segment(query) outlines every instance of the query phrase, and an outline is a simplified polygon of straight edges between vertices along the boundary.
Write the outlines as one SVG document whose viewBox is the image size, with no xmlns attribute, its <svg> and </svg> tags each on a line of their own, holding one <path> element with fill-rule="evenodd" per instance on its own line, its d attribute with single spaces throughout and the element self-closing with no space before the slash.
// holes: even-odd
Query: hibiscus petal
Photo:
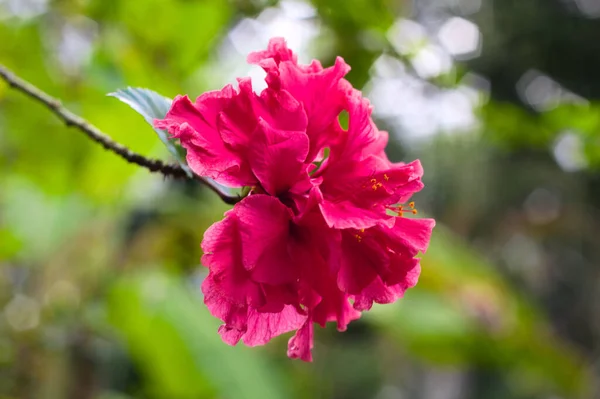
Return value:
<svg viewBox="0 0 600 399">
<path fill-rule="evenodd" d="M 395 224 L 388 234 L 392 239 L 413 251 L 415 253 L 420 252 L 425 253 L 429 245 L 431 234 L 435 224 L 435 219 L 421 219 L 405 218 L 396 218 Z"/>
<path fill-rule="evenodd" d="M 329 128 L 333 124 L 338 125 L 338 116 L 346 104 L 346 95 L 351 86 L 343 77 L 349 72 L 350 68 L 341 57 L 337 57 L 334 66 L 315 72 L 300 68 L 290 62 L 282 62 L 279 66 L 280 87 L 286 90 L 302 104 L 308 118 L 307 134 L 310 139 L 310 150 L 307 157 L 307 161 L 312 161 L 321 149 L 333 143 L 337 130 Z"/>
<path fill-rule="evenodd" d="M 294 303 L 298 301 L 291 289 L 284 286 L 263 286 L 255 281 L 251 272 L 244 268 L 242 258 L 243 250 L 241 228 L 245 223 L 239 219 L 253 212 L 255 206 L 259 211 L 264 209 L 264 202 L 271 203 L 278 200 L 271 197 L 258 195 L 247 198 L 227 213 L 223 221 L 216 223 L 207 230 L 201 247 L 205 253 L 202 259 L 203 264 L 209 268 L 209 273 L 202 285 L 206 305 L 211 313 L 226 323 L 218 329 L 223 341 L 234 346 L 241 338 L 249 346 L 264 344 L 274 336 L 299 328 L 307 316 L 299 314 L 294 305 L 286 305 L 282 302 Z M 267 313 L 263 309 L 272 311 Z M 245 222 L 250 221 L 246 217 Z"/>
<path fill-rule="evenodd" d="M 386 274 L 381 276 L 384 283 L 389 286 L 397 285 L 401 285 L 406 289 L 414 287 L 417 283 L 419 278 L 421 269 L 419 259 L 401 255 L 390 256 L 390 263 L 389 272 Z"/>
<path fill-rule="evenodd" d="M 255 110 L 258 106 L 258 98 L 251 88 L 251 78 L 242 78 L 238 79 L 239 87 L 239 92 L 234 94 L 230 100 L 225 105 L 219 113 L 217 117 L 217 127 L 221 140 L 233 149 L 243 152 L 250 143 L 252 135 L 257 125 L 257 119 Z"/>
<path fill-rule="evenodd" d="M 243 267 L 241 263 L 239 234 L 237 230 L 237 219 L 235 213 L 229 212 L 223 221 L 216 223 L 206 231 L 202 246 L 205 253 L 202 259 L 202 263 L 209 268 L 209 274 L 202 283 L 202 291 L 204 295 L 204 301 L 212 315 L 221 319 L 225 324 L 218 330 L 224 341 L 231 345 L 235 345 L 247 329 L 247 311 L 250 304 L 256 307 L 263 306 L 265 301 L 259 286 L 250 279 L 250 275 Z"/>
<path fill-rule="evenodd" d="M 160 129 L 170 129 L 178 126 L 184 123 L 188 123 L 196 132 L 200 132 L 205 136 L 207 141 L 214 141 L 219 137 L 215 129 L 215 119 L 211 115 L 205 116 L 202 111 L 213 108 L 221 109 L 226 104 L 230 97 L 231 93 L 231 88 L 227 87 L 221 91 L 215 92 L 215 91 L 206 93 L 197 99 L 197 103 L 193 104 L 188 96 L 176 96 L 173 101 L 170 109 L 163 120 L 155 120 L 155 126 Z M 206 105 L 201 105 L 204 100 L 210 101 L 213 106 L 208 108 Z M 179 135 L 175 134 L 178 139 Z"/>
<path fill-rule="evenodd" d="M 388 132 L 378 130 L 375 136 L 374 141 L 369 144 L 365 145 L 362 151 L 362 157 L 365 158 L 372 155 L 382 159 L 384 161 L 389 164 L 391 164 L 385 152 L 385 148 L 387 145 L 389 140 L 389 136 Z"/>
<path fill-rule="evenodd" d="M 352 89 L 345 98 L 348 115 L 348 130 L 339 132 L 340 137 L 336 144 L 332 146 L 330 156 L 332 160 L 359 160 L 370 154 L 369 147 L 381 139 L 381 135 L 371 118 L 372 107 L 367 99 L 362 97 L 361 91 Z M 381 152 L 385 146 L 381 148 Z"/>
<path fill-rule="evenodd" d="M 310 163 L 323 148 L 334 142 L 337 130 L 331 126 L 338 126 L 338 116 L 346 104 L 346 97 L 351 89 L 351 84 L 342 78 L 349 72 L 350 68 L 341 57 L 337 57 L 334 66 L 324 69 L 318 61 L 314 61 L 309 65 L 299 65 L 295 54 L 288 49 L 284 39 L 280 38 L 271 39 L 267 51 L 253 53 L 248 56 L 248 62 L 260 65 L 267 73 L 266 82 L 271 89 L 287 91 L 298 101 L 302 104 L 308 118 L 307 134 L 310 139 L 310 148 L 306 160 Z"/>
<path fill-rule="evenodd" d="M 228 211 L 223 220 L 212 225 L 205 233 L 201 246 L 204 253 L 201 260 L 202 264 L 209 268 L 209 276 L 205 279 L 206 289 L 218 290 L 221 294 L 225 295 L 230 302 L 239 306 L 245 305 L 249 302 L 256 307 L 264 306 L 264 298 L 258 286 L 251 280 L 248 271 L 243 267 L 242 256 L 242 248 L 238 217 L 234 211 Z M 206 297 L 212 293 L 203 291 Z M 221 299 L 215 296 L 215 300 Z"/>
<path fill-rule="evenodd" d="M 374 156 L 370 156 L 360 161 L 343 161 L 331 166 L 321 177 L 322 183 L 319 188 L 323 194 L 319 205 L 325 219 L 330 227 L 344 229 L 348 228 L 363 229 L 378 225 L 385 225 L 390 227 L 394 225 L 394 217 L 387 213 L 388 206 L 404 202 L 423 187 L 421 180 L 422 168 L 419 161 L 415 161 L 409 164 L 393 164 L 391 168 L 377 170 L 381 166 L 388 166 L 383 160 Z"/>
<path fill-rule="evenodd" d="M 345 230 L 342 236 L 342 255 L 340 268 L 337 280 L 337 284 L 341 290 L 349 294 L 354 295 L 359 293 L 375 279 L 376 279 L 383 270 L 387 270 L 389 266 L 389 257 L 386 249 L 380 242 L 376 241 L 371 237 L 366 237 L 359 231 L 351 229 Z"/>
<path fill-rule="evenodd" d="M 306 315 L 300 315 L 292 305 L 286 305 L 280 312 L 274 313 L 262 313 L 252 309 L 248 313 L 247 330 L 243 337 L 243 341 L 246 345 L 251 346 L 264 345 L 274 337 L 296 329 L 300 328 L 307 319 Z"/>
<path fill-rule="evenodd" d="M 324 327 L 327 322 L 335 321 L 339 331 L 344 331 L 350 321 L 357 319 L 361 316 L 352 306 L 349 301 L 349 295 L 339 289 L 337 282 L 337 276 L 340 269 L 341 247 L 341 231 L 328 228 L 321 216 L 319 221 L 314 217 L 315 211 L 305 225 L 294 227 L 294 239 L 289 252 L 301 267 L 300 286 L 299 291 L 302 304 L 312 316 L 313 321 Z"/>
<path fill-rule="evenodd" d="M 253 172 L 267 193 L 276 196 L 288 190 L 300 180 L 308 180 L 308 175 L 306 171 L 306 166 L 303 162 L 308 151 L 309 141 L 305 133 L 279 130 L 272 127 L 261 119 L 254 135 L 253 145 L 249 149 L 250 164 Z"/>
<path fill-rule="evenodd" d="M 249 168 L 238 153 L 224 143 L 217 129 L 217 115 L 230 101 L 235 91 L 228 85 L 221 91 L 206 93 L 198 98 L 194 105 L 187 96 L 178 96 L 174 99 L 171 108 L 163 120 L 155 120 L 155 127 L 162 129 L 167 129 L 172 136 L 179 139 L 182 145 L 187 151 L 187 162 L 191 169 L 198 175 L 211 177 L 220 183 L 235 187 L 239 187 L 256 184 L 256 180 Z"/>
<path fill-rule="evenodd" d="M 288 48 L 285 39 L 281 37 L 274 37 L 276 38 L 271 38 L 268 44 L 267 50 L 250 53 L 247 58 L 247 62 L 251 64 L 257 64 L 266 59 L 273 59 L 276 64 L 278 64 L 282 61 L 290 61 L 294 63 L 297 63 L 297 58 L 294 52 Z"/>
<path fill-rule="evenodd" d="M 366 287 L 362 291 L 362 292 L 354 297 L 354 308 L 360 311 L 366 311 L 371 309 L 373 303 L 386 304 L 392 303 L 399 299 L 403 296 L 407 289 L 415 285 L 420 272 L 420 268 L 417 262 L 417 266 L 411 270 L 411 275 L 405 282 L 394 285 L 386 285 L 379 277 L 374 280 Z"/>
<path fill-rule="evenodd" d="M 206 122 L 211 126 L 216 126 L 218 114 L 223 110 L 230 101 L 237 93 L 231 84 L 227 84 L 223 89 L 206 92 L 197 97 L 194 104 L 195 108 L 200 112 Z"/>
<path fill-rule="evenodd" d="M 181 141 L 182 145 L 187 151 L 186 159 L 189 166 L 197 175 L 210 177 L 221 183 L 234 187 L 240 187 L 256 182 L 256 178 L 252 175 L 248 165 L 244 163 L 237 154 L 229 152 L 225 147 L 220 148 L 207 140 L 196 132 L 188 123 L 185 122 L 171 130 L 175 136 L 177 134 Z"/>
<path fill-rule="evenodd" d="M 308 123 L 307 116 L 301 103 L 296 100 L 290 93 L 284 90 L 274 90 L 267 88 L 261 92 L 260 99 L 260 108 L 257 112 L 258 116 L 266 121 L 270 125 L 280 130 L 299 131 L 305 131 Z"/>
<path fill-rule="evenodd" d="M 333 228 L 342 229 L 363 229 L 371 227 L 377 224 L 383 224 L 391 227 L 394 223 L 394 217 L 390 215 L 386 215 L 384 206 L 375 204 L 370 207 L 365 207 L 359 206 L 355 203 L 347 200 L 338 202 L 324 200 L 319 206 L 328 225 Z"/>
<path fill-rule="evenodd" d="M 234 210 L 239 219 L 239 229 L 241 241 L 243 266 L 251 272 L 254 281 L 275 285 L 296 281 L 298 273 L 297 267 L 288 254 L 289 230 L 292 217 L 291 211 L 276 198 L 267 195 L 257 194 L 246 198 L 235 206 Z"/>
<path fill-rule="evenodd" d="M 287 355 L 291 358 L 298 358 L 304 361 L 311 362 L 312 360 L 312 349 L 314 345 L 314 334 L 313 325 L 311 317 L 308 317 L 302 326 L 289 341 Z"/>
</svg>

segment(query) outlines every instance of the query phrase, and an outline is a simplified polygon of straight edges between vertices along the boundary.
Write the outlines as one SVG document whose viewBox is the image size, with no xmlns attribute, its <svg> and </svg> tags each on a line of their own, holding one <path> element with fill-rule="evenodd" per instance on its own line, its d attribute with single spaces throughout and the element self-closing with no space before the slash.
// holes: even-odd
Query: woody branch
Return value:
<svg viewBox="0 0 600 399">
<path fill-rule="evenodd" d="M 160 173 L 166 177 L 181 178 L 188 178 L 186 172 L 178 165 L 172 164 L 168 164 L 160 160 L 148 158 L 127 148 L 123 145 L 115 141 L 96 127 L 84 119 L 65 108 L 58 99 L 51 96 L 35 86 L 16 75 L 7 68 L 0 64 L 0 78 L 7 82 L 9 86 L 23 93 L 31 98 L 47 107 L 53 113 L 61 119 L 69 127 L 75 128 L 83 133 L 89 138 L 102 146 L 107 150 L 116 154 L 128 162 L 138 165 L 147 169 L 152 172 Z M 225 193 L 213 182 L 200 176 L 194 175 L 194 179 L 205 185 L 214 192 L 227 204 L 234 204 L 241 199 L 236 196 L 231 196 Z"/>
</svg>

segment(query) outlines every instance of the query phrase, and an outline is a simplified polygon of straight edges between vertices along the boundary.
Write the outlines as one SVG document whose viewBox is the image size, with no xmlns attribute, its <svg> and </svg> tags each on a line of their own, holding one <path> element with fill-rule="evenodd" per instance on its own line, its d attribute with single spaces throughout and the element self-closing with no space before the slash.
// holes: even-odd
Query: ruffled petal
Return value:
<svg viewBox="0 0 600 399">
<path fill-rule="evenodd" d="M 395 245 L 401 245 L 406 248 L 410 253 L 415 254 L 418 252 L 425 253 L 429 245 L 432 231 L 435 226 L 435 219 L 430 219 L 396 218 L 394 227 L 387 233 L 391 240 L 397 244 Z"/>
<path fill-rule="evenodd" d="M 301 303 L 312 316 L 313 321 L 324 327 L 327 322 L 336 322 L 339 331 L 345 331 L 349 322 L 360 317 L 360 313 L 355 310 L 350 303 L 348 294 L 339 289 L 337 281 L 343 249 L 341 245 L 341 232 L 327 227 L 321 216 L 317 216 L 313 213 L 303 219 L 304 226 L 296 226 L 293 231 L 295 239 L 291 248 L 291 252 L 294 258 L 302 266 L 300 280 Z"/>
<path fill-rule="evenodd" d="M 243 154 L 247 147 L 250 145 L 253 133 L 256 128 L 257 124 L 256 108 L 259 108 L 259 99 L 252 90 L 250 77 L 238 79 L 239 88 L 239 92 L 234 94 L 218 113 L 216 125 L 222 142 L 235 151 Z"/>
<path fill-rule="evenodd" d="M 212 315 L 221 319 L 225 324 L 218 330 L 224 341 L 231 345 L 235 345 L 246 331 L 249 306 L 260 307 L 265 304 L 265 299 L 258 284 L 252 281 L 248 272 L 243 268 L 241 260 L 241 248 L 236 215 L 230 211 L 223 221 L 216 223 L 206 231 L 202 246 L 204 253 L 202 263 L 209 268 L 209 274 L 205 279 L 202 285 L 202 291 L 204 295 L 204 301 Z"/>
<path fill-rule="evenodd" d="M 349 294 L 354 295 L 358 294 L 374 280 L 379 277 L 383 270 L 388 270 L 390 261 L 385 247 L 371 236 L 366 235 L 359 230 L 349 229 L 342 234 L 342 255 L 340 269 L 337 280 L 338 286 L 341 290 Z"/>
<path fill-rule="evenodd" d="M 325 219 L 330 227 L 343 229 L 348 228 L 362 229 L 371 227 L 377 224 L 382 224 L 391 227 L 394 223 L 394 217 L 388 214 L 387 210 L 391 205 L 404 202 L 423 187 L 421 180 L 422 170 L 419 160 L 408 164 L 395 164 L 390 168 L 379 170 L 380 166 L 386 166 L 384 160 L 371 156 L 359 162 L 339 162 L 335 165 L 330 165 L 325 173 L 321 176 L 323 180 L 318 188 L 322 194 L 322 200 L 319 205 Z"/>
<path fill-rule="evenodd" d="M 290 224 L 293 216 L 290 210 L 276 198 L 267 195 L 257 194 L 246 198 L 235 206 L 234 210 L 239 219 L 239 228 L 242 252 L 242 259 L 245 270 L 251 272 L 254 281 L 274 285 L 295 282 L 299 273 L 295 262 L 290 256 L 288 249 L 290 238 L 289 234 Z"/>
<path fill-rule="evenodd" d="M 398 227 L 391 227 L 377 226 L 366 230 L 345 230 L 342 235 L 342 257 L 338 282 L 340 289 L 350 294 L 354 300 L 354 308 L 361 311 L 370 309 L 373 302 L 382 303 L 390 303 L 401 297 L 407 289 L 413 287 L 417 282 L 420 271 L 419 260 L 413 257 L 417 254 L 413 247 L 408 247 L 405 242 L 396 238 L 392 231 Z M 422 236 L 426 236 L 425 228 L 421 230 Z M 403 217 L 396 220 L 401 221 Z"/>
<path fill-rule="evenodd" d="M 267 51 L 252 53 L 248 58 L 248 62 L 260 65 L 267 73 L 266 81 L 270 89 L 284 90 L 290 93 L 297 101 L 301 103 L 307 116 L 308 124 L 306 132 L 310 140 L 310 149 L 306 158 L 307 162 L 312 162 L 321 150 L 335 141 L 337 131 L 334 127 L 339 125 L 338 118 L 346 103 L 346 97 L 351 89 L 351 85 L 343 77 L 349 72 L 350 68 L 341 57 L 337 57 L 334 66 L 324 69 L 318 61 L 314 61 L 309 65 L 299 65 L 295 54 L 288 49 L 284 39 L 280 38 L 275 38 L 270 41 Z"/>
<path fill-rule="evenodd" d="M 366 206 L 361 206 L 350 200 L 332 201 L 324 200 L 319 206 L 328 225 L 333 228 L 344 229 L 362 229 L 369 228 L 377 224 L 385 224 L 391 227 L 394 223 L 394 217 L 386 214 L 386 210 L 384 206 L 375 204 L 370 207 Z"/>
<path fill-rule="evenodd" d="M 247 329 L 243 337 L 244 345 L 253 346 L 264 345 L 274 337 L 299 328 L 306 322 L 308 316 L 299 314 L 295 307 L 291 305 L 285 305 L 281 311 L 274 313 L 262 313 L 250 308 L 248 314 Z"/>
<path fill-rule="evenodd" d="M 209 268 L 209 273 L 202 285 L 206 305 L 211 313 L 226 323 L 220 327 L 219 332 L 226 343 L 234 346 L 241 338 L 245 344 L 252 346 L 264 344 L 273 337 L 300 327 L 307 317 L 297 311 L 298 296 L 292 286 L 280 284 L 281 274 L 285 275 L 285 265 L 293 271 L 292 263 L 286 251 L 279 252 L 278 247 L 287 248 L 285 241 L 290 217 L 289 212 L 283 205 L 279 206 L 277 199 L 264 195 L 255 195 L 247 198 L 235 206 L 233 210 L 227 213 L 223 221 L 216 223 L 207 230 L 201 247 L 205 253 L 202 259 L 203 264 Z M 248 230 L 256 221 L 264 217 L 263 229 Z M 265 285 L 259 281 L 263 278 L 272 284 Z M 254 248 L 257 243 L 265 243 L 261 248 Z M 249 262 L 254 262 L 253 267 L 247 267 Z M 283 255 L 284 259 L 276 258 Z"/>
<path fill-rule="evenodd" d="M 337 57 L 334 66 L 317 71 L 310 71 L 300 68 L 289 62 L 282 62 L 279 67 L 279 78 L 281 82 L 280 87 L 289 92 L 303 105 L 308 118 L 307 134 L 310 139 L 311 147 L 306 160 L 311 162 L 317 155 L 320 150 L 329 145 L 335 140 L 336 131 L 330 127 L 338 124 L 338 116 L 344 108 L 347 94 L 350 89 L 349 83 L 342 78 L 349 72 L 350 68 L 341 57 Z"/>
<path fill-rule="evenodd" d="M 330 158 L 332 162 L 340 160 L 350 161 L 351 160 L 360 160 L 369 155 L 375 155 L 379 155 L 385 146 L 379 148 L 382 143 L 382 134 L 377 128 L 371 118 L 372 108 L 369 101 L 363 97 L 360 91 L 352 89 L 346 97 L 344 107 L 348 113 L 348 131 L 340 130 L 338 133 L 338 138 L 334 145 L 331 147 Z"/>
<path fill-rule="evenodd" d="M 187 151 L 187 162 L 191 169 L 200 176 L 207 176 L 222 184 L 237 187 L 256 184 L 256 179 L 251 173 L 249 166 L 242 155 L 224 142 L 217 126 L 220 113 L 237 95 L 231 86 L 226 86 L 223 90 L 205 93 L 197 99 L 194 105 L 187 96 L 179 96 L 175 98 L 169 111 L 163 120 L 155 120 L 155 127 L 168 130 L 172 137 L 180 140 L 181 144 Z"/>
<path fill-rule="evenodd" d="M 287 356 L 293 359 L 300 359 L 304 361 L 311 362 L 312 360 L 312 351 L 314 344 L 314 332 L 312 319 L 309 317 L 302 326 L 289 341 L 288 344 Z"/>
<path fill-rule="evenodd" d="M 414 287 L 417 283 L 420 272 L 420 266 L 418 262 L 415 262 L 413 268 L 407 271 L 405 280 L 401 283 L 393 285 L 387 285 L 379 277 L 374 280 L 357 295 L 354 298 L 354 308 L 360 311 L 366 311 L 371 309 L 373 303 L 386 304 L 392 303 L 401 298 L 402 298 L 407 289 Z"/>
<path fill-rule="evenodd" d="M 275 129 L 261 119 L 254 135 L 253 145 L 249 149 L 249 160 L 253 172 L 267 193 L 276 196 L 287 191 L 301 180 L 309 181 L 304 161 L 309 148 L 309 141 L 307 135 L 303 132 L 286 131 Z"/>
<path fill-rule="evenodd" d="M 294 63 L 297 63 L 297 58 L 294 52 L 288 48 L 285 39 L 281 37 L 276 37 L 271 39 L 270 40 L 266 50 L 250 53 L 247 58 L 247 62 L 251 64 L 258 64 L 264 60 L 272 59 L 276 65 L 283 61 L 290 61 Z"/>
<path fill-rule="evenodd" d="M 260 94 L 260 109 L 256 114 L 270 125 L 279 130 L 298 131 L 305 131 L 308 123 L 307 116 L 301 103 L 297 100 L 288 92 L 284 90 L 274 90 L 266 87 Z"/>
</svg>

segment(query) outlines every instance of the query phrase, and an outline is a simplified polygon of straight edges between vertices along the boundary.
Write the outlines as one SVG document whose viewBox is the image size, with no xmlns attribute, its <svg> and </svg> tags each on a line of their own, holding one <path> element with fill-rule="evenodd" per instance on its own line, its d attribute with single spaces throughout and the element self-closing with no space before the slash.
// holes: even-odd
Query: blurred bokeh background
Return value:
<svg viewBox="0 0 600 399">
<path fill-rule="evenodd" d="M 287 334 L 260 348 L 228 347 L 216 333 L 219 322 L 207 313 L 198 288 L 205 271 L 199 263 L 202 232 L 228 209 L 210 191 L 190 182 L 166 180 L 127 163 L 63 124 L 47 110 L 0 82 L 0 398 L 144 398 L 527 399 L 600 398 L 600 102 L 600 1 L 596 0 L 130 0 L 0 0 L 0 62 L 56 97 L 118 141 L 143 154 L 168 159 L 168 153 L 142 117 L 106 93 L 128 86 L 148 87 L 170 97 L 183 92 L 195 96 L 249 74 L 258 89 L 264 87 L 262 71 L 245 63 L 246 53 L 263 48 L 271 36 L 284 36 L 303 62 L 319 57 L 327 66 L 340 54 L 353 68 L 348 77 L 372 101 L 379 128 L 389 130 L 393 139 L 387 151 L 393 160 L 422 159 L 427 187 L 415 197 L 419 210 L 439 221 L 429 251 L 423 258 L 420 284 L 395 305 L 376 306 L 341 334 L 333 326 L 317 330 L 313 364 L 286 359 Z"/>
</svg>

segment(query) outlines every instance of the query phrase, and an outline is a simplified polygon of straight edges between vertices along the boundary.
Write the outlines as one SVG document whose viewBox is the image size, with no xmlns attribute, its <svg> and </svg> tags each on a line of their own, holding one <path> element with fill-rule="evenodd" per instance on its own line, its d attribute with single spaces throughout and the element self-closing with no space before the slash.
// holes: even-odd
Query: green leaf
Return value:
<svg viewBox="0 0 600 399">
<path fill-rule="evenodd" d="M 191 178 L 193 175 L 187 164 L 185 158 L 185 150 L 170 139 L 166 130 L 156 129 L 154 126 L 154 119 L 160 119 L 164 118 L 171 106 L 172 100 L 157 93 L 149 89 L 128 87 L 109 94 L 109 96 L 115 97 L 128 105 L 144 117 L 146 121 L 151 125 L 160 139 L 179 164 Z"/>
</svg>

